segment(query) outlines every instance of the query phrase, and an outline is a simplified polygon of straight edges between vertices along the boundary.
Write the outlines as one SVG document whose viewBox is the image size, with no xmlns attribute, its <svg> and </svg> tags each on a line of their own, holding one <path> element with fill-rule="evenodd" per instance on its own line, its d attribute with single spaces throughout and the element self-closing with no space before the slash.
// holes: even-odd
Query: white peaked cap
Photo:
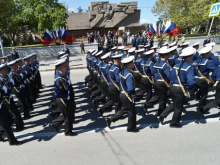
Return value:
<svg viewBox="0 0 220 165">
<path fill-rule="evenodd" d="M 56 61 L 55 66 L 61 65 L 65 63 L 67 58 L 63 58 L 61 59 Z"/>
<path fill-rule="evenodd" d="M 115 55 L 111 57 L 114 59 L 120 58 L 124 55 L 122 54 L 118 54 L 120 55 Z"/>
<path fill-rule="evenodd" d="M 112 52 L 109 52 L 107 53 L 100 58 L 103 60 L 107 58 L 110 57 L 111 53 Z"/>
<path fill-rule="evenodd" d="M 188 47 L 184 49 L 180 55 L 180 57 L 184 57 L 189 56 L 195 54 L 196 50 L 196 49 L 192 47 Z"/>
<path fill-rule="evenodd" d="M 199 51 L 199 54 L 205 54 L 209 52 L 213 49 L 211 46 L 207 46 L 203 48 Z"/>
<path fill-rule="evenodd" d="M 136 51 L 138 53 L 144 52 L 146 50 L 143 48 Z"/>
<path fill-rule="evenodd" d="M 103 50 L 100 51 L 94 56 L 98 56 L 102 54 L 103 52 Z"/>
<path fill-rule="evenodd" d="M 159 54 L 166 54 L 170 52 L 170 49 L 166 48 L 161 49 L 159 50 Z"/>
<path fill-rule="evenodd" d="M 209 43 L 205 45 L 206 47 L 210 46 L 212 47 L 217 44 L 213 42 L 212 42 L 210 43 Z"/>
<path fill-rule="evenodd" d="M 126 58 L 125 58 L 121 61 L 124 65 L 125 64 L 132 62 L 134 60 L 134 56 L 130 56 Z"/>
<path fill-rule="evenodd" d="M 94 56 L 98 51 L 99 50 L 95 50 L 92 54 Z"/>
<path fill-rule="evenodd" d="M 200 43 L 201 42 L 197 42 L 192 45 L 193 47 L 199 45 Z"/>
<path fill-rule="evenodd" d="M 185 46 L 190 44 L 190 42 L 185 42 L 180 46 Z"/>
<path fill-rule="evenodd" d="M 119 45 L 118 50 L 122 50 L 126 47 L 123 46 L 120 46 Z"/>
<path fill-rule="evenodd" d="M 176 45 L 176 42 L 174 42 L 169 45 L 171 47 L 172 47 Z"/>
<path fill-rule="evenodd" d="M 179 46 L 174 46 L 170 48 L 169 47 L 170 51 L 176 50 L 178 47 Z"/>
<path fill-rule="evenodd" d="M 129 48 L 128 52 L 131 53 L 135 51 L 137 49 L 134 47 L 130 49 Z"/>
<path fill-rule="evenodd" d="M 150 50 L 146 52 L 145 51 L 144 55 L 149 55 L 154 53 L 154 50 Z"/>
</svg>

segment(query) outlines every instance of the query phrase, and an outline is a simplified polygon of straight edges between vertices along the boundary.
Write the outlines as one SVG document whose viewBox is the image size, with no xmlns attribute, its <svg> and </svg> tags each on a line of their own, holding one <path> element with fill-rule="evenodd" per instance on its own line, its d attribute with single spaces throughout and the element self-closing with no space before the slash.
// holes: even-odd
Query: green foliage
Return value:
<svg viewBox="0 0 220 165">
<path fill-rule="evenodd" d="M 182 28 L 192 27 L 198 25 L 205 22 L 208 23 L 209 19 L 209 17 L 208 17 L 211 5 L 212 4 L 216 2 L 216 0 L 157 0 L 152 10 L 152 11 L 155 15 L 159 15 L 162 20 L 165 20 L 170 19 L 177 24 L 177 26 L 181 27 Z"/>
<path fill-rule="evenodd" d="M 1 8 L 0 9 L 0 25 L 1 33 L 8 35 L 15 45 L 16 39 L 19 39 L 20 35 L 22 35 L 28 31 L 26 30 L 28 30 L 35 33 L 42 34 L 46 29 L 47 27 L 50 31 L 56 27 L 65 27 L 66 25 L 66 20 L 68 16 L 67 10 L 65 6 L 63 4 L 59 3 L 58 4 L 58 0 L 25 0 L 1 0 L 0 3 Z"/>
</svg>

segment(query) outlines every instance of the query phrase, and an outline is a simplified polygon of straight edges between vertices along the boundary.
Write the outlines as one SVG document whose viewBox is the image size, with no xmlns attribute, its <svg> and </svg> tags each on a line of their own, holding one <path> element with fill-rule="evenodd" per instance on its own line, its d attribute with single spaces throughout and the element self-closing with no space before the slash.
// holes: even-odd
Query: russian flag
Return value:
<svg viewBox="0 0 220 165">
<path fill-rule="evenodd" d="M 161 33 L 165 33 L 164 32 L 166 28 L 164 21 L 163 20 L 162 30 L 161 28 Z"/>
<path fill-rule="evenodd" d="M 176 28 L 176 24 L 172 22 L 165 32 L 168 33 L 175 29 Z"/>
</svg>

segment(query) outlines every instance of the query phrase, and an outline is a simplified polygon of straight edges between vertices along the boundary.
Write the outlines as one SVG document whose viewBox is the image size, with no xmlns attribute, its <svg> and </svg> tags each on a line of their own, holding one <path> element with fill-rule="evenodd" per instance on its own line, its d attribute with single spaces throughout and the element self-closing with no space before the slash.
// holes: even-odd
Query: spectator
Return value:
<svg viewBox="0 0 220 165">
<path fill-rule="evenodd" d="M 127 39 L 129 43 L 130 41 L 130 32 L 128 28 L 127 33 Z"/>
<path fill-rule="evenodd" d="M 18 52 L 17 54 L 17 50 L 16 52 L 14 47 L 12 50 L 12 56 L 11 54 L 12 61 L 18 59 L 19 57 Z"/>
<path fill-rule="evenodd" d="M 203 45 L 204 46 L 209 43 L 211 42 L 211 37 L 212 36 L 208 35 L 206 40 L 204 40 Z"/>
<path fill-rule="evenodd" d="M 81 54 L 85 54 L 84 44 L 82 40 L 80 45 L 81 49 Z"/>
</svg>

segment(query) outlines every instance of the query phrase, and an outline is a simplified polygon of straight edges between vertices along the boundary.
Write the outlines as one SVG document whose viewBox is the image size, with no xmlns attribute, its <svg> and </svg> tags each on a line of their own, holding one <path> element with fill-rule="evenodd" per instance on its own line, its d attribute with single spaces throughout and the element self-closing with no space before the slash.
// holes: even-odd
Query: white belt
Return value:
<svg viewBox="0 0 220 165">
<path fill-rule="evenodd" d="M 164 80 L 160 79 L 156 79 L 156 81 L 164 82 Z"/>
<path fill-rule="evenodd" d="M 180 87 L 180 85 L 178 84 L 172 84 L 173 86 Z"/>
<path fill-rule="evenodd" d="M 194 78 L 201 79 L 205 79 L 202 77 L 195 76 Z"/>
<path fill-rule="evenodd" d="M 136 73 L 140 73 L 138 71 L 134 71 Z"/>
</svg>

